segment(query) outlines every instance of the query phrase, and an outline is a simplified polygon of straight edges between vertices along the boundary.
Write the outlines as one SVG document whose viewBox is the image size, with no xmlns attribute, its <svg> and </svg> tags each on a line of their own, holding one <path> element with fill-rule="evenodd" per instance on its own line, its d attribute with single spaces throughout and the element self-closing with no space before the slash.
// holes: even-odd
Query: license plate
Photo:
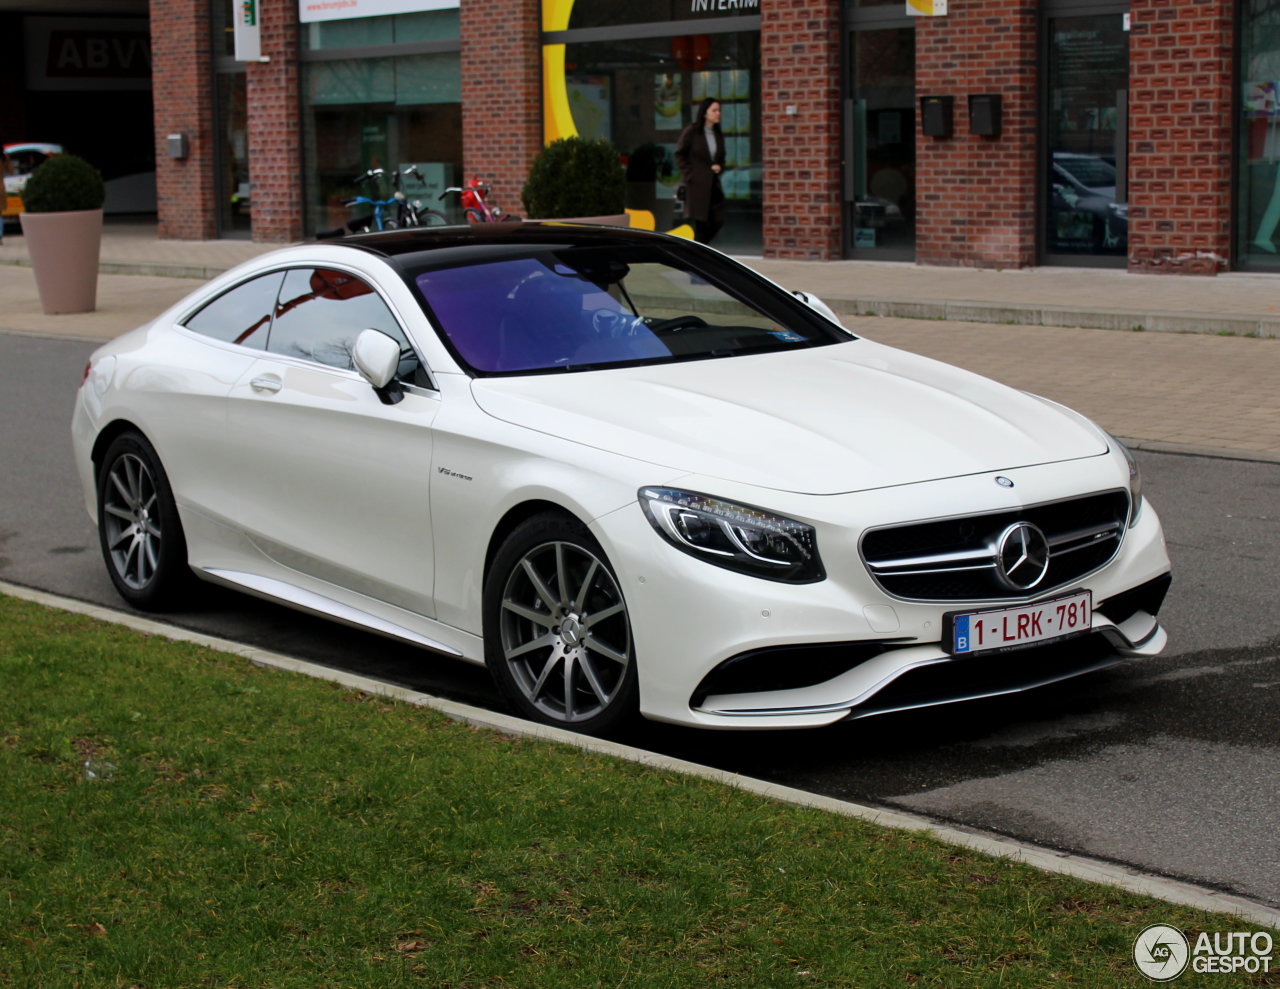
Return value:
<svg viewBox="0 0 1280 989">
<path fill-rule="evenodd" d="M 947 651 L 956 656 L 1011 649 L 1050 641 L 1088 632 L 1091 628 L 1092 606 L 1090 591 L 1082 591 L 1063 597 L 1028 605 L 949 615 L 950 644 Z"/>
</svg>

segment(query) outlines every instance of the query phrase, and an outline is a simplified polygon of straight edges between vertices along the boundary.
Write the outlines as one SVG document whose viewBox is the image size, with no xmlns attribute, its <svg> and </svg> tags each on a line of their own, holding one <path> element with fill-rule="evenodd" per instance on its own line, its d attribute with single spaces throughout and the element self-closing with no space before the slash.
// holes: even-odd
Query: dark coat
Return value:
<svg viewBox="0 0 1280 989">
<path fill-rule="evenodd" d="M 725 140 L 718 124 L 714 129 L 717 142 L 717 150 L 713 160 L 702 125 L 694 123 L 687 126 L 680 135 L 674 156 L 686 190 L 684 215 L 686 219 L 704 221 L 710 219 L 713 203 L 723 200 L 719 176 L 711 170 L 711 166 L 718 163 L 723 171 L 725 161 Z"/>
</svg>

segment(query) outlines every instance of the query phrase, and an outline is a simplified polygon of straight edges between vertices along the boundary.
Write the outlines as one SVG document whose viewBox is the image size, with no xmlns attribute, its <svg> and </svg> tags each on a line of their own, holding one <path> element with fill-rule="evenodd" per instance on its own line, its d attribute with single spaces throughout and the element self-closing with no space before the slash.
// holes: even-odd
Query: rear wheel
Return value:
<svg viewBox="0 0 1280 989">
<path fill-rule="evenodd" d="M 138 432 L 127 432 L 114 439 L 103 456 L 98 477 L 98 527 L 102 552 L 109 574 L 120 595 L 140 609 L 158 609 L 175 604 L 191 583 L 184 534 L 167 477 L 153 448 Z"/>
<path fill-rule="evenodd" d="M 628 612 L 615 575 L 597 542 L 579 522 L 561 514 L 542 514 L 523 522 L 504 542 L 487 577 L 484 598 L 486 663 L 505 697 L 524 717 L 588 734 L 606 734 L 630 720 L 637 709 L 638 689 Z"/>
</svg>

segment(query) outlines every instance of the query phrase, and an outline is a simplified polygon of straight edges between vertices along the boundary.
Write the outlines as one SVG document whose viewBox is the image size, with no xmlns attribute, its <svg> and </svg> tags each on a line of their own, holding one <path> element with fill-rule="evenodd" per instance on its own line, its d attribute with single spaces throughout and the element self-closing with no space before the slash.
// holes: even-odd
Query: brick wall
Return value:
<svg viewBox="0 0 1280 989">
<path fill-rule="evenodd" d="M 954 97 L 954 135 L 949 138 L 925 137 L 920 129 L 918 100 L 916 148 L 917 262 L 923 264 L 980 267 L 1024 267 L 1036 261 L 1037 0 L 1003 0 L 998 4 L 967 0 L 952 0 L 948 16 L 916 19 L 916 96 L 948 95 Z M 1002 98 L 1002 134 L 996 138 L 970 134 L 968 95 L 999 94 Z"/>
<path fill-rule="evenodd" d="M 158 236 L 163 239 L 203 240 L 216 237 L 215 158 L 213 107 L 209 84 L 212 77 L 209 0 L 151 0 L 150 9 L 153 90 L 157 172 Z M 170 159 L 165 146 L 168 134 L 186 134 L 190 151 L 184 159 Z"/>
<path fill-rule="evenodd" d="M 524 211 L 519 196 L 534 158 L 542 146 L 542 113 L 540 31 L 540 5 L 538 0 L 463 0 L 460 8 L 463 163 L 466 177 L 477 175 L 493 184 L 494 199 L 506 210 L 519 216 Z"/>
<path fill-rule="evenodd" d="M 1129 220 L 1129 270 L 1216 273 L 1230 255 L 1231 207 L 1232 65 L 1233 29 L 1231 4 L 1225 0 L 1132 0 L 1130 45 Z"/>
<path fill-rule="evenodd" d="M 840 0 L 771 0 L 761 4 L 761 53 L 762 71 L 761 120 L 763 155 L 763 222 L 764 252 L 767 257 L 829 260 L 841 256 L 841 28 Z"/>
<path fill-rule="evenodd" d="M 298 6 L 296 0 L 268 0 L 259 4 L 261 52 L 270 61 L 246 64 L 247 139 L 251 195 L 252 236 L 254 241 L 284 243 L 301 239 L 303 231 L 303 200 L 298 45 Z"/>
</svg>

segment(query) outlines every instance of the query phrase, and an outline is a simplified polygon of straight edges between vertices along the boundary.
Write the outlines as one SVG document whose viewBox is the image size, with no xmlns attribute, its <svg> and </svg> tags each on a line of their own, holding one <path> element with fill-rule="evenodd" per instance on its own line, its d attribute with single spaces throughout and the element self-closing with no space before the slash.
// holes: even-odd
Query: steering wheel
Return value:
<svg viewBox="0 0 1280 989">
<path fill-rule="evenodd" d="M 658 335 L 669 333 L 673 333 L 685 328 L 703 327 L 708 325 L 704 319 L 692 314 L 687 314 L 649 324 L 650 331 Z"/>
<path fill-rule="evenodd" d="M 599 309 L 594 312 L 592 318 L 593 327 L 599 335 L 613 339 L 619 339 L 636 337 L 646 325 L 642 318 L 616 310 L 608 309 Z"/>
</svg>

